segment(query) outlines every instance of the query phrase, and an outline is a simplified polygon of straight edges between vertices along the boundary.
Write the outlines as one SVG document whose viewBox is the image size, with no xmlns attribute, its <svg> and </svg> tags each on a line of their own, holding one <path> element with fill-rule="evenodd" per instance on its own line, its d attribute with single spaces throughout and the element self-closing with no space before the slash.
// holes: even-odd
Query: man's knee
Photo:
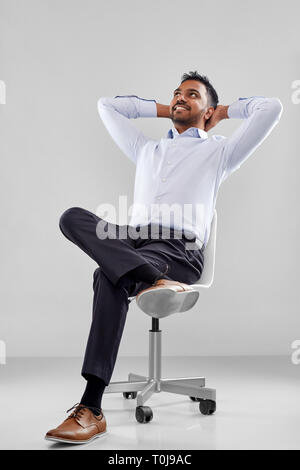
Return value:
<svg viewBox="0 0 300 470">
<path fill-rule="evenodd" d="M 79 207 L 73 207 L 64 211 L 61 216 L 59 220 L 59 226 L 61 230 L 65 232 L 69 232 L 73 225 L 74 220 L 78 217 L 78 215 L 83 209 Z"/>
</svg>

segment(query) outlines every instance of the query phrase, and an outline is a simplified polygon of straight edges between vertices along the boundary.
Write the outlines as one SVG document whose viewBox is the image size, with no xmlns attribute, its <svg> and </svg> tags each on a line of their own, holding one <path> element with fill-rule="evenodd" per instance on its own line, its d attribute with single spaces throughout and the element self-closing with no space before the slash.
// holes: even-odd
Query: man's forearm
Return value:
<svg viewBox="0 0 300 470">
<path fill-rule="evenodd" d="M 227 119 L 229 118 L 228 113 L 228 111 L 229 105 L 224 106 L 223 104 L 221 107 L 221 119 Z"/>
<path fill-rule="evenodd" d="M 165 105 L 158 103 L 156 103 L 157 111 L 157 117 L 161 117 L 170 118 L 169 105 Z"/>
</svg>

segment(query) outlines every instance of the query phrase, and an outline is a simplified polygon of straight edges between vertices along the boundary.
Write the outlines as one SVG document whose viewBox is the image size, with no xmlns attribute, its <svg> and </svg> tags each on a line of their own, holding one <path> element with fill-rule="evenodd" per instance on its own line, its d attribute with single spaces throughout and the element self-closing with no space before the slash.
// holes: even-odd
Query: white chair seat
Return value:
<svg viewBox="0 0 300 470">
<path fill-rule="evenodd" d="M 209 240 L 207 245 L 204 251 L 204 267 L 202 272 L 201 277 L 197 283 L 190 285 L 193 289 L 200 292 L 203 289 L 209 288 L 212 284 L 214 275 L 215 261 L 216 240 L 217 222 L 217 213 L 215 208 L 213 219 L 211 224 L 211 228 Z M 162 318 L 166 316 L 158 312 L 151 313 L 153 309 L 150 309 L 151 312 L 144 312 L 155 318 Z M 136 296 L 128 297 L 129 301 L 135 300 Z"/>
</svg>

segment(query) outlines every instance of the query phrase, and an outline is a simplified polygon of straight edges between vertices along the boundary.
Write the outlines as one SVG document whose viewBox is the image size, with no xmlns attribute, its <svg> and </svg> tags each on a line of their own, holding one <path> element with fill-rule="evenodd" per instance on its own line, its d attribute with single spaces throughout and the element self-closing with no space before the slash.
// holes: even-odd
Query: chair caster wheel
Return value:
<svg viewBox="0 0 300 470">
<path fill-rule="evenodd" d="M 197 401 L 198 403 L 201 399 L 197 397 L 193 397 L 191 396 L 189 398 L 193 401 Z"/>
<path fill-rule="evenodd" d="M 200 399 L 199 407 L 200 411 L 203 415 L 209 415 L 213 414 L 216 410 L 216 402 L 212 400 L 204 399 Z"/>
<path fill-rule="evenodd" d="M 123 397 L 127 399 L 135 399 L 137 396 L 137 392 L 123 392 Z"/>
<path fill-rule="evenodd" d="M 135 416 L 137 421 L 141 423 L 145 423 L 150 422 L 153 418 L 153 413 L 151 408 L 147 406 L 140 406 L 136 407 L 136 412 Z"/>
</svg>

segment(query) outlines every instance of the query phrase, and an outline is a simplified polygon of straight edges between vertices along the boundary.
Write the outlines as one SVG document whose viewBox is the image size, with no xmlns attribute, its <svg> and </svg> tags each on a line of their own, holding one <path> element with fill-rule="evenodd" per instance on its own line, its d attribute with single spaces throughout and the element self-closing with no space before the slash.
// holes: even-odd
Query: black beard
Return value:
<svg viewBox="0 0 300 470">
<path fill-rule="evenodd" d="M 171 119 L 174 124 L 179 124 L 189 125 L 192 127 L 194 126 L 195 118 L 190 116 L 185 117 L 175 116 L 174 113 Z M 205 111 L 201 111 L 198 119 L 202 117 Z"/>
<path fill-rule="evenodd" d="M 171 119 L 173 123 L 182 124 L 188 124 L 189 122 L 189 118 L 172 117 Z"/>
</svg>

